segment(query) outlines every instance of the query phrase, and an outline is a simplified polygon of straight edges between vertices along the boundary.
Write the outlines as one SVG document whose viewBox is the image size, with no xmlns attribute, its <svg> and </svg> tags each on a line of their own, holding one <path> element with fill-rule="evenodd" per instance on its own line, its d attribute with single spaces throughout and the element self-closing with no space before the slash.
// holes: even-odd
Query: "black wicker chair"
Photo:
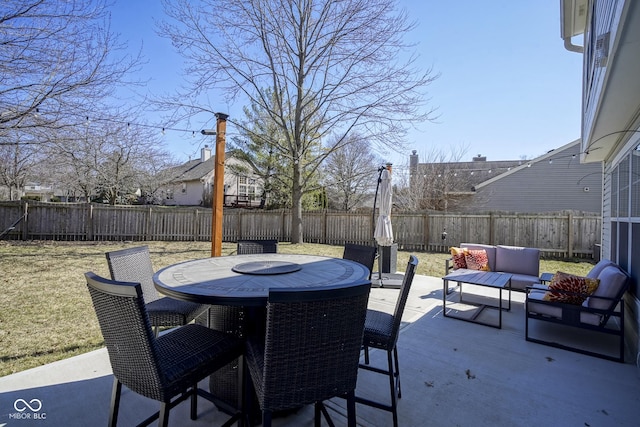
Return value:
<svg viewBox="0 0 640 427">
<path fill-rule="evenodd" d="M 411 254 L 404 276 L 402 284 L 393 315 L 375 310 L 367 310 L 363 343 L 365 354 L 365 364 L 360 364 L 360 368 L 387 375 L 389 380 L 391 399 L 391 404 L 387 405 L 357 396 L 356 401 L 363 404 L 392 412 L 394 426 L 398 426 L 397 413 L 397 398 L 401 398 L 400 376 L 398 359 L 397 342 L 403 313 L 418 262 L 417 258 Z M 388 369 L 383 369 L 369 365 L 369 348 L 384 349 L 387 353 Z"/>
<path fill-rule="evenodd" d="M 247 363 L 263 416 L 263 426 L 270 427 L 273 413 L 301 407 L 310 403 L 315 403 L 315 423 L 320 426 L 320 412 L 332 426 L 333 424 L 322 401 L 334 397 L 343 397 L 347 399 L 348 426 L 356 426 L 355 403 L 355 391 L 364 324 L 370 287 L 370 282 L 348 287 L 324 287 L 320 289 L 303 288 L 299 289 L 270 291 L 267 309 L 266 337 L 253 337 L 248 340 L 246 354 Z"/>
<path fill-rule="evenodd" d="M 157 335 L 159 327 L 172 327 L 186 325 L 208 310 L 209 306 L 160 296 L 153 283 L 153 276 L 154 272 L 147 245 L 105 253 L 112 280 L 126 282 L 132 282 L 141 284 L 147 306 L 146 308 L 155 334 Z"/>
<path fill-rule="evenodd" d="M 278 241 L 274 239 L 266 239 L 262 240 L 237 240 L 237 254 L 252 254 L 273 253 L 277 253 L 278 245 Z"/>
<path fill-rule="evenodd" d="M 355 261 L 366 266 L 369 270 L 369 278 L 371 278 L 373 267 L 377 253 L 377 248 L 374 246 L 360 245 L 347 243 L 344 247 L 343 258 L 344 259 Z"/>
<path fill-rule="evenodd" d="M 243 351 L 242 341 L 232 335 L 213 330 L 200 325 L 189 324 L 157 337 L 153 334 L 146 308 L 141 285 L 137 283 L 118 282 L 100 277 L 92 273 L 85 273 L 87 284 L 108 352 L 114 376 L 109 422 L 109 426 L 116 426 L 120 401 L 122 385 L 139 394 L 161 402 L 161 410 L 139 424 L 144 427 L 159 418 L 159 426 L 168 425 L 170 408 L 191 397 L 191 419 L 197 419 L 197 395 L 202 396 L 215 403 L 215 398 L 197 387 L 198 382 L 240 356 Z M 230 425 L 239 420 L 241 413 L 236 413 L 224 425 Z"/>
</svg>

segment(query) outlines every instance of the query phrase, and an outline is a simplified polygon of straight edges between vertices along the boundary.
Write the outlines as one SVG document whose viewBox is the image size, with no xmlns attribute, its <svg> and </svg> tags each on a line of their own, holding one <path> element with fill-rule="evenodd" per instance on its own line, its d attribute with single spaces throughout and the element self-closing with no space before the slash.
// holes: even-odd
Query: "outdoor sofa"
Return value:
<svg viewBox="0 0 640 427">
<path fill-rule="evenodd" d="M 452 248 L 452 258 L 445 260 L 445 275 L 450 274 L 452 269 L 454 269 L 462 274 L 469 271 L 469 268 L 465 268 L 466 264 L 457 263 L 457 258 L 459 259 L 460 255 L 454 255 L 453 252 L 465 252 L 467 256 L 466 259 L 469 260 L 469 254 L 478 251 L 486 253 L 487 262 L 486 267 L 487 271 L 502 272 L 512 274 L 511 281 L 511 288 L 514 290 L 525 291 L 526 287 L 540 282 L 539 271 L 540 250 L 536 248 L 531 248 L 501 245 L 491 245 L 467 243 L 461 243 L 459 248 Z M 484 269 L 479 265 L 474 265 L 472 269 Z"/>
<path fill-rule="evenodd" d="M 622 299 L 630 284 L 629 275 L 612 261 L 604 259 L 596 264 L 584 278 L 565 274 L 558 272 L 548 285 L 539 284 L 527 287 L 525 308 L 526 314 L 525 337 L 527 341 L 534 342 L 619 362 L 624 362 L 624 303 Z M 610 336 L 617 341 L 617 354 L 605 352 L 600 348 L 586 348 L 575 343 L 569 343 L 570 335 L 557 335 L 544 339 L 537 330 L 536 337 L 532 336 L 530 322 L 533 320 L 548 322 L 580 329 Z M 598 342 L 592 338 L 588 337 L 590 342 Z M 558 343 L 558 337 L 565 340 Z"/>
</svg>

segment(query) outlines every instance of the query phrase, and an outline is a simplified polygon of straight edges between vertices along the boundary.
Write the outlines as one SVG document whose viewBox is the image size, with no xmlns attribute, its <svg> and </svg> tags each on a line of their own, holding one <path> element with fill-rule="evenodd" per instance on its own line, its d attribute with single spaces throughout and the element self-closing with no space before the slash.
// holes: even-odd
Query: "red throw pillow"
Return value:
<svg viewBox="0 0 640 427">
<path fill-rule="evenodd" d="M 465 256 L 467 249 L 465 248 L 454 247 L 450 247 L 450 252 L 452 256 L 453 265 L 453 269 L 466 269 L 467 267 Z"/>
<path fill-rule="evenodd" d="M 569 274 L 558 271 L 553 277 L 549 286 L 549 291 L 546 292 L 543 299 L 549 301 L 554 301 L 578 305 L 581 305 L 587 297 L 593 293 L 599 287 L 599 279 L 588 278 Z M 553 290 L 566 291 L 564 292 L 553 292 Z"/>
<path fill-rule="evenodd" d="M 487 253 L 484 249 L 476 250 L 468 249 L 465 254 L 465 261 L 468 269 L 478 270 L 485 271 L 490 271 Z"/>
</svg>

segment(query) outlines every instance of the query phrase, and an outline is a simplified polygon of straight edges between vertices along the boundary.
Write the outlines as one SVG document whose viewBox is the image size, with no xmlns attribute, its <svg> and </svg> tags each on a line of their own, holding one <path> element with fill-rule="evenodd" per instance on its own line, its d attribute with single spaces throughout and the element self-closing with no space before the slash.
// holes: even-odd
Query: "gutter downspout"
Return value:
<svg viewBox="0 0 640 427">
<path fill-rule="evenodd" d="M 584 51 L 584 46 L 574 45 L 571 40 L 571 37 L 563 38 L 564 42 L 564 46 L 566 50 L 573 52 L 579 53 L 583 53 Z"/>
</svg>

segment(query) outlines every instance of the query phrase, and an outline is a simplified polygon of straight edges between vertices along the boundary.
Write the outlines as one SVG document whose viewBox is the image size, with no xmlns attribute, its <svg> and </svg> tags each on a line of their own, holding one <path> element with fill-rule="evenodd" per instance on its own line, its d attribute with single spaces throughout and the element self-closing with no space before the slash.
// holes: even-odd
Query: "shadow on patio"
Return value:
<svg viewBox="0 0 640 427">
<path fill-rule="evenodd" d="M 416 276 L 405 312 L 403 328 L 399 341 L 400 370 L 403 394 L 399 402 L 399 424 L 406 426 L 430 425 L 437 426 L 520 426 L 546 425 L 579 426 L 636 426 L 640 417 L 640 372 L 633 363 L 621 364 L 528 342 L 524 338 L 523 293 L 513 292 L 512 310 L 503 314 L 503 329 L 497 329 L 442 317 L 442 282 L 440 278 Z M 107 353 L 103 349 L 59 362 L 0 378 L 0 426 L 76 426 L 103 425 L 107 423 L 112 380 Z M 125 390 L 122 397 L 119 426 L 135 425 L 157 409 L 158 403 Z M 180 405 L 172 411 L 171 424 L 177 426 L 219 425 L 228 417 L 203 399 L 199 403 L 199 420 L 190 421 L 187 404 Z M 360 370 L 357 394 L 378 399 L 388 399 L 388 384 L 385 377 Z M 359 426 L 387 426 L 391 424 L 391 414 L 358 404 L 357 409 Z M 382 310 L 393 310 L 397 289 L 372 288 L 370 307 Z M 313 408 L 306 407 L 293 414 L 273 421 L 276 426 L 313 426 Z M 336 399 L 327 404 L 337 425 L 346 425 L 344 400 Z M 36 398 L 43 404 L 39 411 L 15 410 Z M 384 352 L 371 350 L 372 363 L 384 363 L 386 356 Z"/>
</svg>

